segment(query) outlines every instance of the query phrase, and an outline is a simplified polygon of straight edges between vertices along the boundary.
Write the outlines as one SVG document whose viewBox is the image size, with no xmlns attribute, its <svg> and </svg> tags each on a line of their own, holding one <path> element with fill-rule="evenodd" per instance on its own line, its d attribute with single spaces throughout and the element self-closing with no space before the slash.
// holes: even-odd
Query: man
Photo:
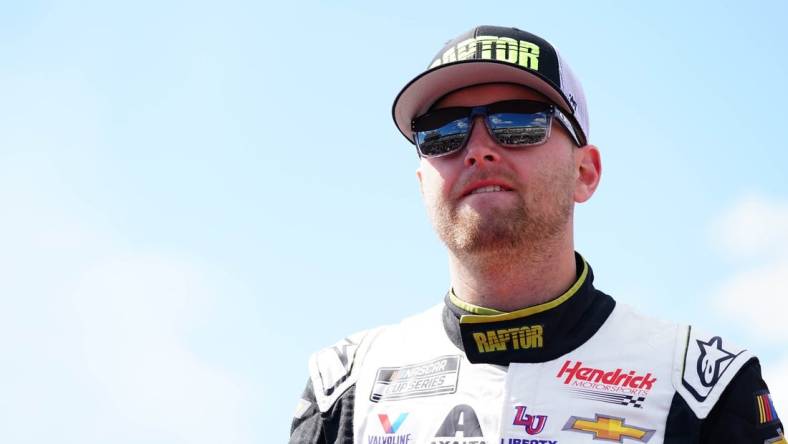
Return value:
<svg viewBox="0 0 788 444">
<path fill-rule="evenodd" d="M 444 443 L 485 444 L 585 443 L 590 441 L 669 443 L 786 443 L 756 357 L 718 336 L 702 333 L 693 328 L 644 317 L 593 287 L 593 272 L 573 246 L 573 207 L 591 198 L 601 178 L 600 151 L 589 143 L 586 103 L 579 81 L 549 42 L 519 29 L 482 26 L 449 41 L 424 72 L 406 85 L 394 102 L 393 115 L 399 130 L 416 146 L 421 160 L 417 175 L 430 218 L 449 252 L 451 287 L 442 305 L 393 325 L 358 333 L 310 358 L 310 378 L 291 428 L 291 443 L 354 443 L 377 444 Z"/>
</svg>

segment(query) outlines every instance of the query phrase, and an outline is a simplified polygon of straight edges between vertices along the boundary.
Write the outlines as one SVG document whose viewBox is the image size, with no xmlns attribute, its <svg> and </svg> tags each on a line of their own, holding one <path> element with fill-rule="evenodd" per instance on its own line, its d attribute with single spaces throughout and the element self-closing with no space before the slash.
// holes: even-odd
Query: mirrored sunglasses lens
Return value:
<svg viewBox="0 0 788 444">
<path fill-rule="evenodd" d="M 535 113 L 502 113 L 490 114 L 487 119 L 487 122 L 491 132 L 500 144 L 505 145 L 532 145 L 544 142 L 547 138 L 550 121 L 548 113 L 544 112 L 539 112 Z"/>
<path fill-rule="evenodd" d="M 422 155 L 427 156 L 437 156 L 447 154 L 457 150 L 461 148 L 468 132 L 470 124 L 469 119 L 465 118 L 452 121 L 438 128 L 425 131 L 416 131 L 417 144 Z"/>
</svg>

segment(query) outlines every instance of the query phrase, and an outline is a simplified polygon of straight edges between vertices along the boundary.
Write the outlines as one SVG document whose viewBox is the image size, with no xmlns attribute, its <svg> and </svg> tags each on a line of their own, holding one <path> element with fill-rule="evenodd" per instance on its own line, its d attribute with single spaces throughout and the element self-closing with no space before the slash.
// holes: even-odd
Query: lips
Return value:
<svg viewBox="0 0 788 444">
<path fill-rule="evenodd" d="M 484 180 L 471 183 L 469 186 L 465 187 L 460 197 L 465 197 L 472 194 L 476 194 L 496 192 L 505 192 L 514 190 L 511 186 L 504 182 L 499 180 Z"/>
<path fill-rule="evenodd" d="M 488 193 L 491 192 L 505 191 L 501 186 L 495 185 L 490 185 L 492 186 L 488 186 L 480 188 L 474 189 L 470 194 Z"/>
</svg>

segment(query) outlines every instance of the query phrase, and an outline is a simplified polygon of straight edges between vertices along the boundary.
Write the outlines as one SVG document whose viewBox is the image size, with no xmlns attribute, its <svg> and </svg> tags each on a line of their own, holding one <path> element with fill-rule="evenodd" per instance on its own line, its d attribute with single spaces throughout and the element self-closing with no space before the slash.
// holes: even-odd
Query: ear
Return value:
<svg viewBox="0 0 788 444">
<path fill-rule="evenodd" d="M 574 195 L 575 202 L 580 203 L 587 201 L 594 193 L 600 181 L 602 168 L 601 165 L 601 157 L 598 149 L 593 145 L 586 145 L 575 149 L 575 157 L 576 179 Z"/>
</svg>

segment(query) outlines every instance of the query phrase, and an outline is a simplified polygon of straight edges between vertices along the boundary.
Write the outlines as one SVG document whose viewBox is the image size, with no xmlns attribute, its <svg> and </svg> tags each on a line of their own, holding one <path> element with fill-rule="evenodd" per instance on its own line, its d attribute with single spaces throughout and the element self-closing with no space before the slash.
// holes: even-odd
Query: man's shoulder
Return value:
<svg viewBox="0 0 788 444">
<path fill-rule="evenodd" d="M 311 355 L 309 359 L 309 373 L 317 403 L 321 411 L 326 412 L 336 400 L 354 384 L 358 373 L 357 370 L 370 346 L 377 336 L 390 326 L 380 326 L 375 328 L 359 331 L 344 338 L 330 346 L 321 349 Z"/>
<path fill-rule="evenodd" d="M 658 332 L 671 332 L 680 331 L 687 328 L 686 326 L 671 320 L 663 319 L 645 312 L 628 304 L 616 301 L 615 307 L 612 313 L 613 317 L 618 323 L 623 324 L 624 328 L 635 334 L 647 336 L 651 336 Z"/>
<path fill-rule="evenodd" d="M 640 312 L 625 304 L 618 304 L 616 309 L 623 325 L 628 326 L 623 329 L 626 333 L 643 340 L 646 346 L 662 339 L 673 342 L 672 371 L 672 383 L 676 391 L 683 399 L 697 417 L 702 419 L 706 417 L 732 382 L 737 374 L 744 368 L 747 363 L 756 358 L 753 353 L 735 344 L 723 334 L 711 333 L 695 326 L 662 319 Z"/>
<path fill-rule="evenodd" d="M 309 371 L 317 403 L 321 411 L 325 411 L 331 407 L 337 399 L 355 383 L 368 352 L 374 344 L 383 338 L 405 334 L 412 332 L 417 333 L 420 325 L 426 325 L 434 323 L 436 316 L 440 316 L 440 304 L 429 309 L 403 319 L 399 323 L 384 325 L 356 332 L 327 347 L 320 349 L 309 358 Z"/>
<path fill-rule="evenodd" d="M 684 342 L 677 350 L 677 361 L 681 363 L 681 368 L 675 373 L 674 381 L 677 391 L 684 399 L 698 418 L 705 418 L 743 367 L 749 362 L 757 357 L 748 350 L 737 345 L 721 335 L 707 332 L 693 326 L 688 326 Z"/>
</svg>

